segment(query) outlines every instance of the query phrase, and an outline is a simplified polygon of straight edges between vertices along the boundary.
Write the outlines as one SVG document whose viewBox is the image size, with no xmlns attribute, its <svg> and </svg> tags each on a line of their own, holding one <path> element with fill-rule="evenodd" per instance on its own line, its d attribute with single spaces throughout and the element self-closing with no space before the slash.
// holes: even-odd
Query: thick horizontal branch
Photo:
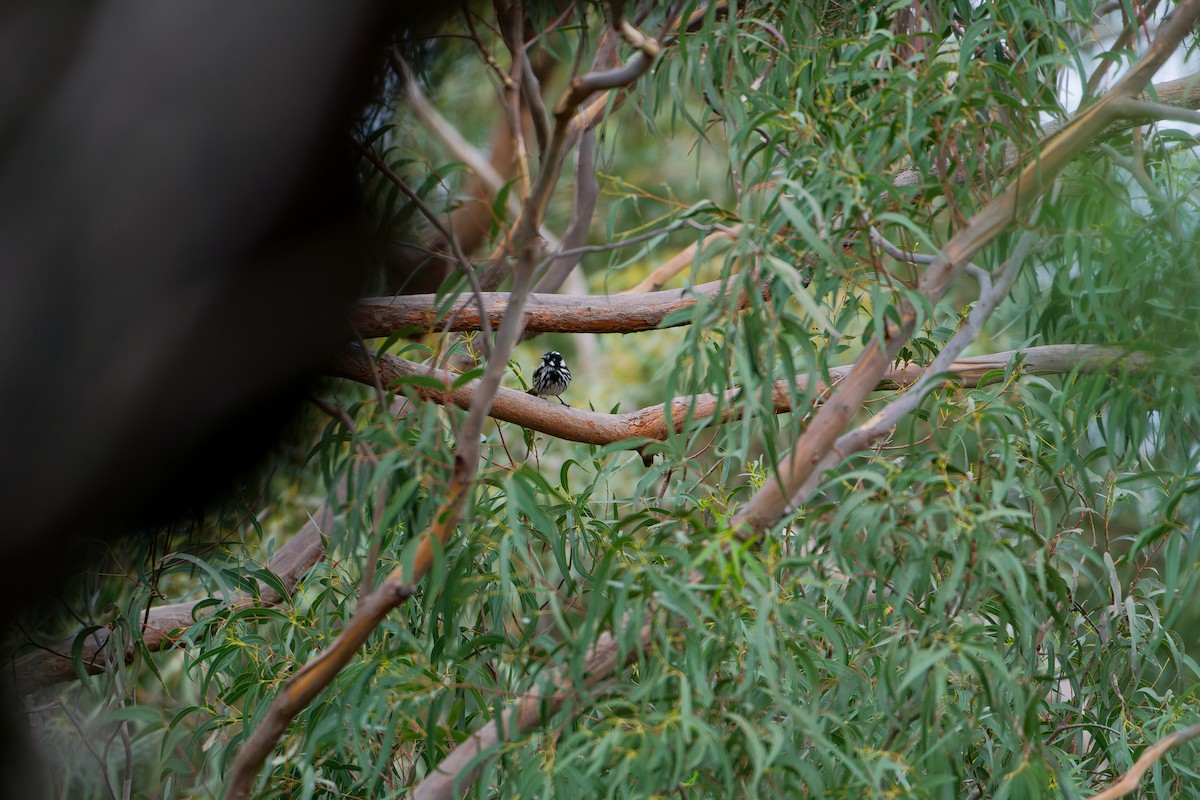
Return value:
<svg viewBox="0 0 1200 800">
<path fill-rule="evenodd" d="M 289 591 L 307 570 L 324 556 L 325 550 L 321 531 L 328 531 L 334 516 L 328 505 L 322 505 L 302 528 L 278 550 L 267 566 Z M 75 664 L 71 654 L 77 637 L 71 637 L 16 658 L 13 669 L 17 690 L 22 695 L 57 683 L 77 679 Z M 142 621 L 142 646 L 152 652 L 170 649 L 176 642 L 175 633 L 192 625 L 195 620 L 196 606 L 207 599 L 153 607 Z M 108 628 L 100 628 L 87 636 L 79 655 L 82 667 L 89 675 L 103 672 L 107 662 L 128 663 L 133 657 L 132 643 L 121 654 L 105 654 L 105 648 L 112 646 L 112 631 Z M 262 583 L 258 599 L 247 593 L 239 593 L 222 606 L 236 610 L 257 604 L 267 606 L 279 603 L 283 598 L 271 587 Z"/>
<path fill-rule="evenodd" d="M 713 300 L 721 295 L 723 288 L 721 280 L 685 289 L 612 296 L 530 294 L 525 305 L 525 331 L 529 333 L 629 333 L 657 329 L 669 314 L 696 304 L 702 298 Z M 443 315 L 438 313 L 439 298 L 431 293 L 367 299 L 359 302 L 351 313 L 351 323 L 363 338 L 386 336 L 404 330 L 427 332 L 480 330 L 482 320 L 477 299 L 473 296 L 465 296 L 456 301 Z M 509 307 L 510 293 L 490 292 L 479 296 L 491 327 L 498 327 Z"/>
<path fill-rule="evenodd" d="M 585 444 L 604 445 L 638 437 L 662 441 L 671 433 L 680 431 L 688 417 L 698 420 L 714 418 L 719 422 L 733 421 L 743 416 L 737 387 L 719 395 L 707 393 L 676 398 L 669 403 L 669 417 L 661 404 L 625 413 L 611 414 L 567 407 L 511 389 L 500 387 L 490 410 L 491 417 L 556 437 Z M 987 373 L 1004 369 L 1014 356 L 1021 355 L 1023 372 L 1035 374 L 1063 374 L 1075 369 L 1084 372 L 1108 371 L 1119 363 L 1142 367 L 1142 357 L 1121 348 L 1083 345 L 1052 345 L 957 359 L 946 374 L 966 386 L 978 386 Z M 471 381 L 452 389 L 458 375 L 388 355 L 379 355 L 376 363 L 379 374 L 388 385 L 399 383 L 393 390 L 407 392 L 431 402 L 468 408 L 479 381 Z M 372 370 L 358 349 L 345 352 L 335 363 L 335 375 L 373 386 Z M 919 365 L 903 362 L 890 366 L 878 386 L 880 390 L 907 387 L 926 374 Z M 773 389 L 774 413 L 793 412 L 792 396 L 809 391 L 810 376 L 796 376 L 793 389 L 786 381 L 777 381 Z M 814 387 L 816 397 L 822 398 L 854 368 L 850 365 L 829 370 L 831 383 L 817 382 Z M 428 378 L 441 384 L 441 389 L 425 382 Z"/>
</svg>

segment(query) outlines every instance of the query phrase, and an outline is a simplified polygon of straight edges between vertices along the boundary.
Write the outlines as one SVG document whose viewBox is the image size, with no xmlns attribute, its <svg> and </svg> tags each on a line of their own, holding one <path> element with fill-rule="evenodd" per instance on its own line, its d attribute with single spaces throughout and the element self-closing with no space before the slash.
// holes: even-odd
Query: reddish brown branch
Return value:
<svg viewBox="0 0 1200 800">
<path fill-rule="evenodd" d="M 640 438 L 661 441 L 681 430 L 687 419 L 727 422 L 741 418 L 740 388 L 731 389 L 719 395 L 707 393 L 672 399 L 669 418 L 661 404 L 617 415 L 566 407 L 512 389 L 500 388 L 491 407 L 489 416 L 566 440 L 599 445 Z M 1013 357 L 1020 353 L 1023 371 L 1032 374 L 1063 374 L 1075 369 L 1086 372 L 1110 370 L 1119 363 L 1139 369 L 1143 362 L 1139 356 L 1118 348 L 1096 346 L 1053 345 L 958 359 L 947 373 L 966 386 L 978 386 L 986 373 L 1003 370 Z M 455 374 L 388 355 L 380 355 L 375 365 L 387 384 L 397 384 L 394 389 L 429 401 L 468 408 L 479 384 L 472 380 L 452 390 Z M 884 371 L 872 389 L 899 389 L 913 384 L 925 374 L 918 365 L 903 363 L 893 365 Z M 335 375 L 370 385 L 371 366 L 356 348 L 343 354 L 335 364 Z M 773 388 L 773 407 L 776 414 L 793 411 L 791 397 L 804 395 L 811 385 L 808 376 L 797 376 L 792 389 L 786 381 L 777 381 Z M 834 388 L 852 372 L 853 365 L 829 370 Z M 430 378 L 443 384 L 441 389 L 423 383 L 405 383 L 405 378 Z M 831 387 L 822 382 L 813 386 L 818 401 L 828 395 Z"/>
<path fill-rule="evenodd" d="M 723 282 L 717 281 L 686 289 L 612 296 L 529 294 L 524 311 L 526 333 L 560 332 L 627 333 L 657 329 L 669 314 L 696 304 L 702 297 L 713 301 L 722 295 Z M 415 330 L 423 332 L 480 330 L 481 317 L 476 296 L 461 298 L 441 315 L 437 313 L 438 299 L 435 294 L 363 299 L 352 311 L 351 322 L 363 338 L 386 336 L 404 330 Z M 491 327 L 498 327 L 509 306 L 510 294 L 491 292 L 479 296 Z M 739 307 L 746 305 L 744 297 Z"/>
<path fill-rule="evenodd" d="M 695 260 L 697 253 L 724 239 L 736 239 L 743 227 L 739 223 L 726 229 L 716 231 L 684 248 L 653 271 L 655 272 L 621 294 L 632 295 L 644 292 L 650 292 L 658 290 L 670 279 L 690 266 Z"/>
</svg>

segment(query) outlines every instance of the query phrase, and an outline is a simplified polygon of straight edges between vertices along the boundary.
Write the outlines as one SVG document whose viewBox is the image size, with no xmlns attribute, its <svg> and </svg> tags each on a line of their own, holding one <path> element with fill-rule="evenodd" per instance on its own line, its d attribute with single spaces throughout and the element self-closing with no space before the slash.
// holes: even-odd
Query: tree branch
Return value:
<svg viewBox="0 0 1200 800">
<path fill-rule="evenodd" d="M 496 719 L 491 721 L 454 747 L 426 776 L 412 791 L 412 800 L 446 800 L 463 796 L 478 777 L 481 767 L 480 756 L 497 745 L 537 727 L 544 715 L 555 713 L 579 693 L 571 680 L 572 670 L 568 667 L 555 670 L 549 681 L 554 690 L 549 696 L 529 693 L 522 696 Z M 582 688 L 591 688 L 613 674 L 620 665 L 631 663 L 641 651 L 633 647 L 622 660 L 618 641 L 606 631 L 589 649 L 582 670 Z M 639 639 L 643 650 L 649 642 L 652 627 L 647 623 L 640 631 Z"/>
<path fill-rule="evenodd" d="M 1111 785 L 1092 796 L 1089 800 L 1115 800 L 1133 793 L 1138 787 L 1143 776 L 1149 768 L 1170 750 L 1200 735 L 1200 725 L 1193 725 L 1165 737 L 1146 749 L 1130 769 Z"/>
<path fill-rule="evenodd" d="M 1110 123 L 1095 135 L 1095 143 L 1102 142 L 1138 124 L 1155 119 L 1180 119 L 1185 122 L 1193 120 L 1187 114 L 1188 110 L 1200 109 L 1200 72 L 1182 78 L 1153 85 L 1147 92 L 1140 92 L 1135 97 L 1137 101 L 1149 101 L 1151 95 L 1157 98 L 1157 103 L 1147 103 L 1158 108 L 1160 113 L 1148 117 L 1136 106 L 1123 106 L 1121 102 L 1116 103 L 1118 112 Z M 899 187 L 916 186 L 922 179 L 919 171 L 912 167 L 897 173 L 893 179 L 893 184 Z M 1005 146 L 1003 170 L 1009 170 L 1016 166 L 1022 155 L 1012 143 Z M 1058 122 L 1051 122 L 1042 127 L 1043 141 L 1047 141 L 1063 128 Z M 1167 108 L 1177 109 L 1177 113 L 1166 113 Z"/>
<path fill-rule="evenodd" d="M 670 279 L 689 267 L 695 260 L 697 253 L 724 239 L 736 240 L 742 229 L 742 224 L 737 224 L 725 229 L 720 229 L 681 250 L 656 269 L 648 276 L 633 287 L 620 294 L 629 295 L 659 290 Z"/>
<path fill-rule="evenodd" d="M 660 291 L 637 295 L 580 295 L 530 294 L 524 311 L 526 331 L 532 333 L 630 333 L 657 329 L 669 314 L 693 306 L 702 298 L 712 301 L 723 296 L 728 282 L 715 281 L 684 289 Z M 483 293 L 478 304 L 475 297 L 460 298 L 453 305 L 439 313 L 439 297 L 433 294 L 407 295 L 385 298 L 370 298 L 359 302 L 351 312 L 351 324 L 365 338 L 388 336 L 399 331 L 412 330 L 423 332 L 480 330 L 483 321 L 498 327 L 511 306 L 511 293 Z M 739 308 L 747 305 L 744 292 L 739 301 Z M 671 326 L 684 325 L 688 321 L 677 321 Z M 481 318 L 480 306 L 485 316 Z"/>
<path fill-rule="evenodd" d="M 585 245 L 594 214 L 599 193 L 595 167 L 595 134 L 589 129 L 582 136 L 576 152 L 575 193 L 571 219 L 554 254 L 547 259 L 549 263 L 535 288 L 537 292 L 554 293 L 560 289 L 568 276 L 581 261 L 584 252 L 578 249 Z"/>
<path fill-rule="evenodd" d="M 978 335 L 984 324 L 1011 289 L 1035 237 L 1034 231 L 1026 231 L 1017 244 L 1011 257 L 999 271 L 997 278 L 993 283 L 990 275 L 977 267 L 980 295 L 965 323 L 955 333 L 920 378 L 904 393 L 861 425 L 839 437 L 829 452 L 825 454 L 806 480 L 793 494 L 789 502 L 789 510 L 796 510 L 812 496 L 820 485 L 822 474 L 853 454 L 865 449 L 892 429 L 903 418 L 914 411 L 928 394 L 949 374 L 954 374 L 957 357 Z M 1081 363 L 1078 371 L 1085 371 L 1085 365 Z"/>
<path fill-rule="evenodd" d="M 629 439 L 665 440 L 672 432 L 681 432 L 687 420 L 715 419 L 719 424 L 740 419 L 743 411 L 738 403 L 742 390 L 736 387 L 719 395 L 707 393 L 674 398 L 669 404 L 669 416 L 662 404 L 616 415 L 567 407 L 508 388 L 499 388 L 489 416 L 562 439 L 588 444 L 604 445 Z M 986 374 L 1004 369 L 1015 356 L 1022 358 L 1022 371 L 1029 374 L 1062 374 L 1075 370 L 1082 372 L 1108 372 L 1120 363 L 1135 369 L 1145 368 L 1143 355 L 1122 348 L 1093 345 L 1051 345 L 957 359 L 937 373 L 949 375 L 968 387 L 981 385 Z M 389 355 L 378 355 L 375 363 L 385 382 L 395 385 L 393 391 L 412 395 L 431 402 L 467 408 L 478 389 L 477 379 L 451 389 L 459 375 Z M 852 373 L 853 365 L 829 369 L 831 383 L 812 382 L 808 376 L 797 376 L 794 381 L 777 381 L 773 387 L 773 408 L 776 414 L 794 411 L 791 398 L 810 391 L 820 400 Z M 886 369 L 873 389 L 892 390 L 911 386 L 929 371 L 906 361 Z M 334 375 L 367 384 L 371 381 L 371 366 L 356 348 L 343 353 L 334 364 Z M 443 388 L 403 381 L 415 377 L 439 381 Z"/>
</svg>

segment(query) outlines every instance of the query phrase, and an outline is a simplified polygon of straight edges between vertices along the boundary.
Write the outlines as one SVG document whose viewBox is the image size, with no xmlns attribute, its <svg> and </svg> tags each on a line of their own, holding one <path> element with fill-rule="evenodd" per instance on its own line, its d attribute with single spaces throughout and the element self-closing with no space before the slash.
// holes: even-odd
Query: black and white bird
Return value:
<svg viewBox="0 0 1200 800">
<path fill-rule="evenodd" d="M 571 379 L 571 373 L 561 354 L 556 351 L 549 351 L 542 356 L 542 364 L 533 372 L 533 387 L 528 390 L 528 394 L 544 397 L 555 396 L 563 405 L 567 405 L 560 396 L 569 386 Z"/>
</svg>

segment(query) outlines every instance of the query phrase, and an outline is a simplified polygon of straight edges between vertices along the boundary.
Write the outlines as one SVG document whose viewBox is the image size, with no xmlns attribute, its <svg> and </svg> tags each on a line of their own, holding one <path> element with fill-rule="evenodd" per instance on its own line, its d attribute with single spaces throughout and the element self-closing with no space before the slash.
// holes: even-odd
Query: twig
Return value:
<svg viewBox="0 0 1200 800">
<path fill-rule="evenodd" d="M 990 279 L 980 282 L 980 294 L 965 324 L 958 329 L 917 381 L 902 395 L 855 429 L 839 437 L 829 452 L 820 460 L 807 479 L 793 494 L 789 502 L 789 511 L 799 508 L 818 488 L 822 473 L 853 454 L 863 450 L 890 431 L 900 420 L 914 411 L 929 393 L 954 373 L 957 356 L 977 337 L 983 325 L 1009 292 L 1034 241 L 1036 233 L 1029 229 L 1019 240 L 1010 258 L 1000 270 L 994 285 Z"/>
<path fill-rule="evenodd" d="M 351 138 L 352 145 L 406 195 L 445 239 L 461 270 L 469 282 L 477 300 L 483 292 L 478 277 L 459 244 L 457 239 L 445 226 L 440 219 L 405 181 L 388 166 L 386 162 L 369 148 Z M 490 323 L 484 326 L 484 348 L 485 354 L 489 352 L 489 341 L 491 333 Z"/>
<path fill-rule="evenodd" d="M 522 62 L 521 89 L 527 105 L 533 124 L 536 138 L 539 148 L 539 153 L 544 152 L 549 135 L 549 117 L 542 98 L 540 84 L 533 70 L 530 59 L 526 57 Z"/>
<path fill-rule="evenodd" d="M 385 390 L 377 370 L 372 366 L 372 385 L 375 390 L 378 407 L 381 410 L 387 407 L 387 402 L 385 398 Z M 351 327 L 354 333 L 356 341 L 361 351 L 365 356 L 370 352 L 364 340 L 362 332 L 352 324 Z M 347 429 L 353 431 L 352 425 Z"/>
<path fill-rule="evenodd" d="M 576 152 L 575 193 L 571 219 L 555 252 L 547 261 L 547 266 L 536 286 L 536 292 L 556 293 L 581 260 L 584 252 L 578 248 L 584 247 L 591 224 L 599 194 L 595 168 L 595 134 L 590 129 L 581 138 Z"/>
<path fill-rule="evenodd" d="M 266 568 L 278 577 L 285 588 L 290 590 L 307 570 L 324 556 L 325 548 L 322 536 L 332 524 L 334 515 L 331 505 L 323 504 L 312 515 L 309 521 L 278 550 Z M 60 640 L 52 647 L 25 654 L 16 659 L 13 670 L 18 692 L 26 694 L 51 685 L 76 678 L 75 664 L 70 655 L 77 636 Z M 148 651 L 153 652 L 172 648 L 177 640 L 170 634 L 194 624 L 197 605 L 210 599 L 206 599 L 153 607 L 142 624 L 140 645 Z M 105 670 L 103 658 L 112 633 L 109 628 L 100 628 L 92 633 L 84 643 L 79 658 L 85 671 L 94 675 Z M 248 593 L 242 592 L 226 600 L 224 607 L 235 610 L 253 605 L 255 599 Z M 275 605 L 283 600 L 270 585 L 260 584 L 260 602 L 264 605 Z M 132 659 L 134 651 L 131 645 L 122 656 L 127 664 Z"/>
<path fill-rule="evenodd" d="M 360 599 L 369 593 L 374 582 L 375 572 L 382 544 L 383 533 L 381 529 L 382 517 L 387 501 L 388 491 L 386 483 L 381 486 L 375 501 L 376 505 L 371 532 L 371 543 L 361 582 Z M 340 423 L 345 428 L 348 435 L 355 439 L 358 450 L 364 459 L 374 467 L 378 467 L 379 459 L 366 442 L 356 437 L 356 425 L 347 412 L 339 406 L 327 402 L 317 396 L 310 396 L 309 400 L 324 412 Z M 372 377 L 382 393 L 382 382 L 369 352 L 364 345 L 362 349 L 365 359 L 372 369 Z M 379 409 L 388 408 L 381 395 Z"/>
<path fill-rule="evenodd" d="M 638 244 L 687 228 L 693 229 L 706 234 L 717 231 L 732 239 L 740 226 L 729 227 L 719 223 L 704 224 L 690 218 L 684 218 L 659 228 L 601 245 L 589 245 L 561 251 L 544 260 L 538 267 L 551 263 L 554 259 L 582 254 L 605 252 Z"/>
<path fill-rule="evenodd" d="M 1165 755 L 1168 751 L 1200 735 L 1200 725 L 1193 726 L 1180 730 L 1161 739 L 1146 749 L 1130 769 L 1108 787 L 1092 796 L 1089 800 L 1115 800 L 1133 793 L 1138 787 L 1142 778 L 1152 765 Z"/>
<path fill-rule="evenodd" d="M 1194 73 L 1185 77 L 1156 84 L 1135 96 L 1139 99 L 1148 99 L 1151 94 L 1157 98 L 1156 106 L 1184 109 L 1200 108 L 1200 73 Z M 1146 120 L 1145 116 L 1135 111 L 1132 117 L 1120 115 L 1113 119 L 1108 126 L 1096 134 L 1094 142 L 1103 142 Z M 893 179 L 893 185 L 900 187 L 918 186 L 923 178 L 916 168 L 908 168 L 896 174 Z M 1023 156 L 1013 144 L 1006 143 L 1001 170 L 1007 172 L 1019 164 Z M 1063 125 L 1057 121 L 1051 121 L 1041 127 L 1043 141 L 1048 140 L 1062 129 Z M 1173 115 L 1162 116 L 1156 115 L 1152 118 L 1173 118 Z M 961 181 L 961 177 L 956 175 L 955 182 Z M 1103 60 L 1102 65 L 1111 63 Z"/>
<path fill-rule="evenodd" d="M 1193 124 L 1200 124 L 1200 111 L 1169 105 L 1159 102 L 1130 98 L 1123 98 L 1113 106 L 1123 118 L 1133 123 L 1169 120 Z"/>
<path fill-rule="evenodd" d="M 1125 49 L 1133 38 L 1140 26 L 1155 13 L 1160 0 L 1151 0 L 1144 6 L 1136 7 L 1140 19 L 1126 19 L 1126 24 L 1109 50 L 1110 55 Z M 1112 58 L 1101 59 L 1096 69 L 1090 77 L 1085 87 L 1084 96 L 1089 97 L 1095 93 L 1108 69 L 1116 59 Z"/>
<path fill-rule="evenodd" d="M 687 268 L 694 262 L 697 252 L 702 252 L 717 242 L 725 239 L 736 240 L 741 233 L 742 225 L 736 224 L 727 228 L 723 227 L 681 250 L 657 268 L 648 276 L 637 284 L 620 294 L 629 295 L 658 290 L 670 279 Z"/>
<path fill-rule="evenodd" d="M 1160 209 L 1159 214 L 1164 224 L 1174 237 L 1182 238 L 1184 234 L 1177 215 L 1171 207 L 1173 203 L 1153 181 L 1145 168 L 1143 154 L 1140 150 L 1136 153 L 1137 158 L 1126 158 L 1109 145 L 1103 144 L 1100 149 L 1118 166 L 1130 174 L 1154 204 Z"/>
<path fill-rule="evenodd" d="M 523 331 L 523 306 L 533 282 L 535 240 L 561 169 L 571 119 L 578 105 L 597 89 L 615 85 L 618 79 L 632 81 L 650 67 L 652 55 L 657 55 L 657 45 L 648 39 L 633 60 L 641 59 L 639 71 L 624 69 L 603 74 L 590 74 L 574 79 L 555 109 L 555 126 L 530 196 L 504 249 L 517 257 L 510 311 L 504 317 L 483 374 L 469 400 L 467 418 L 458 435 L 453 469 L 443 502 L 435 512 L 433 526 L 422 534 L 410 565 L 399 567 L 386 577 L 377 589 L 361 599 L 355 612 L 333 643 L 292 677 L 274 699 L 257 728 L 246 738 L 232 765 L 225 795 L 231 800 L 248 798 L 259 768 L 294 718 L 345 666 L 387 614 L 416 593 L 416 586 L 433 566 L 435 549 L 444 548 L 456 530 L 479 466 L 480 437 L 513 350 Z"/>
</svg>

